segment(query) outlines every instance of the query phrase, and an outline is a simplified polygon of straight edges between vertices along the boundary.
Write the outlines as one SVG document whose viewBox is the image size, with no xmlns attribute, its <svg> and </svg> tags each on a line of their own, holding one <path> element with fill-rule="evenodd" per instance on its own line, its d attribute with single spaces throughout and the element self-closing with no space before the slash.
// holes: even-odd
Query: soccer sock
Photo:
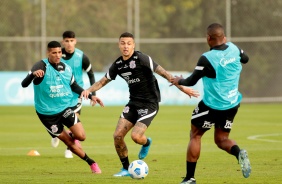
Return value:
<svg viewBox="0 0 282 184">
<path fill-rule="evenodd" d="M 192 162 L 186 161 L 186 179 L 189 180 L 190 178 L 194 178 L 195 171 L 197 162 Z"/>
<path fill-rule="evenodd" d="M 146 144 L 142 145 L 145 147 L 150 145 L 150 140 L 149 142 L 148 138 Z"/>
<path fill-rule="evenodd" d="M 129 165 L 129 161 L 128 157 L 124 157 L 126 158 L 120 158 L 120 160 L 122 164 L 124 169 L 128 170 Z"/>
<path fill-rule="evenodd" d="M 238 157 L 239 155 L 240 149 L 238 145 L 233 145 L 231 148 L 230 153 L 236 157 L 238 161 Z"/>
<path fill-rule="evenodd" d="M 95 163 L 95 161 L 88 157 L 86 153 L 85 154 L 85 155 L 82 159 L 86 161 L 89 165 L 93 165 L 91 164 Z"/>
</svg>

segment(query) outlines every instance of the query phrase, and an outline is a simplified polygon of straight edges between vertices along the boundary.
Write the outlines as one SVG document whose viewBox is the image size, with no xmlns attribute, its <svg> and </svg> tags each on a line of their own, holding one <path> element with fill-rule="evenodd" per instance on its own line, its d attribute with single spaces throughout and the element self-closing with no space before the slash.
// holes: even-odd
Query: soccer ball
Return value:
<svg viewBox="0 0 282 184">
<path fill-rule="evenodd" d="M 144 161 L 140 160 L 136 160 L 132 162 L 131 162 L 129 166 L 128 171 L 131 177 L 131 178 L 136 179 L 144 179 L 148 174 L 149 170 L 148 166 Z"/>
</svg>

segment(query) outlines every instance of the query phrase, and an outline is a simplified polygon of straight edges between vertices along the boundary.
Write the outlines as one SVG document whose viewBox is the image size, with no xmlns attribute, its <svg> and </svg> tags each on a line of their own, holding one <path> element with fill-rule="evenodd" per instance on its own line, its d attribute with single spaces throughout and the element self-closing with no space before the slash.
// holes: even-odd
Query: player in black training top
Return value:
<svg viewBox="0 0 282 184">
<path fill-rule="evenodd" d="M 113 175 L 117 177 L 129 176 L 128 169 L 129 166 L 128 151 L 124 138 L 128 132 L 132 129 L 131 136 L 132 140 L 136 143 L 142 145 L 142 147 L 139 153 L 139 159 L 144 159 L 147 155 L 150 147 L 152 143 L 152 139 L 145 136 L 145 132 L 154 118 L 157 114 L 159 109 L 160 93 L 157 80 L 153 74 L 154 71 L 169 81 L 173 76 L 151 59 L 151 57 L 140 52 L 134 50 L 135 46 L 134 37 L 131 33 L 122 33 L 119 39 L 119 48 L 122 54 L 112 65 L 104 77 L 92 85 L 88 90 L 91 92 L 97 91 L 111 81 L 116 79 L 117 74 L 128 83 L 130 96 L 130 100 L 125 106 L 120 116 L 114 135 L 114 145 L 123 167 L 120 172 Z M 191 88 L 176 85 L 179 89 L 191 97 L 191 96 L 198 97 L 199 93 Z"/>
</svg>

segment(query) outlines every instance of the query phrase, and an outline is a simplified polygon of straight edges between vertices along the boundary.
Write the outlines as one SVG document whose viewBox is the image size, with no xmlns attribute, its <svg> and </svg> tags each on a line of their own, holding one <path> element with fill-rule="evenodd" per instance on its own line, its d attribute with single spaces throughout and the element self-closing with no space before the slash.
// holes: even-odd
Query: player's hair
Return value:
<svg viewBox="0 0 282 184">
<path fill-rule="evenodd" d="M 52 42 L 49 42 L 47 46 L 48 50 L 51 48 L 54 48 L 61 47 L 61 44 L 59 42 L 55 41 L 50 41 Z"/>
<path fill-rule="evenodd" d="M 69 38 L 75 38 L 75 33 L 73 31 L 67 30 L 69 31 L 65 31 L 62 36 L 64 38 L 62 39 Z"/>
<path fill-rule="evenodd" d="M 207 29 L 207 34 L 211 37 L 209 38 L 214 39 L 223 38 L 225 36 L 224 29 L 222 25 L 218 23 L 212 23 L 214 24 L 210 24 Z"/>
<path fill-rule="evenodd" d="M 121 34 L 119 38 L 120 40 L 120 38 L 129 37 L 133 39 L 134 39 L 134 35 L 128 32 L 125 32 Z"/>
</svg>

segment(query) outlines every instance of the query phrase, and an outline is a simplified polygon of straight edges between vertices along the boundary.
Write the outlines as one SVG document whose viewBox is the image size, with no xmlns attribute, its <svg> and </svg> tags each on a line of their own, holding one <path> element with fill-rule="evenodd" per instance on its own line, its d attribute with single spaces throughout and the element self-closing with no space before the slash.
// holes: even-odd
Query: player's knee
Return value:
<svg viewBox="0 0 282 184">
<path fill-rule="evenodd" d="M 135 134 L 131 134 L 131 138 L 135 143 L 139 143 L 140 141 L 140 135 Z"/>
<path fill-rule="evenodd" d="M 84 134 L 78 134 L 80 135 L 76 135 L 75 138 L 76 139 L 80 141 L 85 141 L 86 137 L 86 135 Z"/>
</svg>

